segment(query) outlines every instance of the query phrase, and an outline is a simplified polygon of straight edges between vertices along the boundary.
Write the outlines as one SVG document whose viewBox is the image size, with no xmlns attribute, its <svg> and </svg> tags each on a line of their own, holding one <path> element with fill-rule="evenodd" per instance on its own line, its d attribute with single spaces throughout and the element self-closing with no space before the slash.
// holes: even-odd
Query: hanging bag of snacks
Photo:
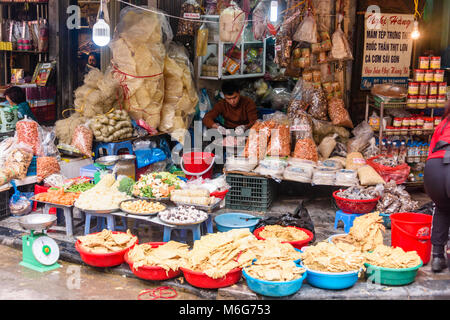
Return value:
<svg viewBox="0 0 450 320">
<path fill-rule="evenodd" d="M 177 36 L 195 36 L 195 35 L 201 24 L 195 20 L 200 20 L 202 12 L 200 5 L 194 0 L 186 0 L 181 6 L 181 19 L 179 20 Z"/>
<path fill-rule="evenodd" d="M 339 15 L 339 22 L 336 30 L 332 36 L 332 47 L 329 56 L 329 60 L 338 60 L 342 61 L 347 60 L 352 60 L 353 56 L 351 50 L 348 40 L 345 34 L 342 30 L 342 25 L 341 27 L 342 19 L 342 15 Z"/>
<path fill-rule="evenodd" d="M 268 2 L 264 1 L 260 1 L 253 11 L 252 20 L 252 27 L 253 35 L 255 40 L 263 40 L 267 34 L 268 33 L 267 24 L 268 22 L 266 16 L 267 18 L 267 14 L 269 11 L 269 7 Z"/>
<path fill-rule="evenodd" d="M 92 155 L 93 133 L 91 129 L 89 128 L 87 124 L 85 125 L 79 125 L 76 127 L 72 137 L 72 141 L 71 145 L 77 148 L 81 153 L 91 159 Z"/>
<path fill-rule="evenodd" d="M 197 33 L 196 48 L 196 56 L 198 57 L 207 55 L 208 41 L 209 34 L 209 30 L 205 24 L 204 24 L 198 29 Z"/>
<path fill-rule="evenodd" d="M 293 40 L 299 42 L 317 43 L 318 42 L 317 31 L 317 26 L 315 18 L 310 9 L 307 13 L 303 20 L 298 27 L 293 37 Z"/>
<path fill-rule="evenodd" d="M 221 12 L 219 19 L 219 28 L 220 40 L 223 42 L 230 42 L 235 43 L 239 41 L 243 32 L 245 25 L 245 21 L 246 15 L 233 0 L 228 7 Z"/>
<path fill-rule="evenodd" d="M 333 98 L 329 100 L 328 105 L 328 112 L 329 116 L 332 121 L 333 125 L 346 127 L 349 128 L 354 128 L 353 123 L 347 110 L 345 107 L 344 102 L 342 99 L 338 98 Z"/>
<path fill-rule="evenodd" d="M 33 154 L 38 156 L 43 154 L 43 149 L 42 149 L 40 128 L 37 122 L 29 119 L 25 116 L 23 120 L 16 122 L 16 135 L 18 143 L 22 142 L 31 146 L 33 151 Z"/>
</svg>

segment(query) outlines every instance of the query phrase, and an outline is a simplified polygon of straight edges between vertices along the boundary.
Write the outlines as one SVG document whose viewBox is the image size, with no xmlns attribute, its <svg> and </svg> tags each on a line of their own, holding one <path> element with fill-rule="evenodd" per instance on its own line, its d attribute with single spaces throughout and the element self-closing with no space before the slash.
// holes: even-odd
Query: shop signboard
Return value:
<svg viewBox="0 0 450 320">
<path fill-rule="evenodd" d="M 365 16 L 364 51 L 362 69 L 361 89 L 366 90 L 371 89 L 374 84 L 390 83 L 402 85 L 406 86 L 410 72 L 411 57 L 413 40 L 410 35 L 413 30 L 414 15 L 406 14 L 391 14 L 367 12 Z"/>
</svg>

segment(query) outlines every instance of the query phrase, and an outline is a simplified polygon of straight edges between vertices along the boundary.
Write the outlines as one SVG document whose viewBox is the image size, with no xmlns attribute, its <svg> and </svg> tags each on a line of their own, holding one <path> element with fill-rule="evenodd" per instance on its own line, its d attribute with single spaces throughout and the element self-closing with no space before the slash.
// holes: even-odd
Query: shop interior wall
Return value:
<svg viewBox="0 0 450 320">
<path fill-rule="evenodd" d="M 360 90 L 360 86 L 362 67 L 364 46 L 364 15 L 366 10 L 369 5 L 377 5 L 381 8 L 381 13 L 391 13 L 414 14 L 414 1 L 410 0 L 360 0 L 357 4 L 357 8 L 354 43 L 354 55 L 352 85 L 352 92 L 350 108 L 352 118 L 357 120 L 358 122 L 364 119 L 365 104 L 366 96 L 371 92 L 367 90 Z M 443 51 L 449 44 L 449 31 L 450 1 L 446 0 L 419 0 L 418 7 L 421 14 L 424 10 L 426 2 L 430 5 L 428 15 L 423 15 L 419 25 L 421 36 L 414 44 L 410 70 L 412 71 L 417 65 L 417 60 L 420 55 L 430 51 L 437 55 L 442 55 Z"/>
</svg>

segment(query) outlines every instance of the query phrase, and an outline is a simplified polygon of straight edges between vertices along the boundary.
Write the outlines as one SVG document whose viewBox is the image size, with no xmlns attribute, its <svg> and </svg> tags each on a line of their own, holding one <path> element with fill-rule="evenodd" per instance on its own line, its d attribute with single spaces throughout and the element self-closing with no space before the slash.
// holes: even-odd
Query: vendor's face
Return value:
<svg viewBox="0 0 450 320">
<path fill-rule="evenodd" d="M 6 96 L 6 99 L 11 106 L 14 106 L 16 104 L 8 97 L 10 96 Z"/>
<path fill-rule="evenodd" d="M 231 95 L 224 95 L 225 99 L 232 107 L 236 107 L 238 105 L 240 98 L 240 93 L 238 92 L 236 92 Z"/>
<path fill-rule="evenodd" d="M 89 56 L 88 60 L 88 64 L 92 66 L 96 66 L 96 58 L 93 56 Z"/>
</svg>

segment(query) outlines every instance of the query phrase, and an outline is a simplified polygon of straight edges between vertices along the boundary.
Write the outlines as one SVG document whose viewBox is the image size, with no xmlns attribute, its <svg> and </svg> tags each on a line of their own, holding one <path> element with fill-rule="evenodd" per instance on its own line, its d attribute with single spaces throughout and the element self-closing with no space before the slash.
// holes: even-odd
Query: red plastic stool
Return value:
<svg viewBox="0 0 450 320">
<path fill-rule="evenodd" d="M 47 192 L 49 188 L 44 186 L 35 185 L 34 187 L 34 191 L 35 195 L 41 193 Z M 49 210 L 49 214 L 55 214 L 57 213 L 57 209 L 56 208 L 52 208 Z M 37 207 L 37 203 L 35 200 L 33 206 L 33 211 L 36 211 Z"/>
</svg>

